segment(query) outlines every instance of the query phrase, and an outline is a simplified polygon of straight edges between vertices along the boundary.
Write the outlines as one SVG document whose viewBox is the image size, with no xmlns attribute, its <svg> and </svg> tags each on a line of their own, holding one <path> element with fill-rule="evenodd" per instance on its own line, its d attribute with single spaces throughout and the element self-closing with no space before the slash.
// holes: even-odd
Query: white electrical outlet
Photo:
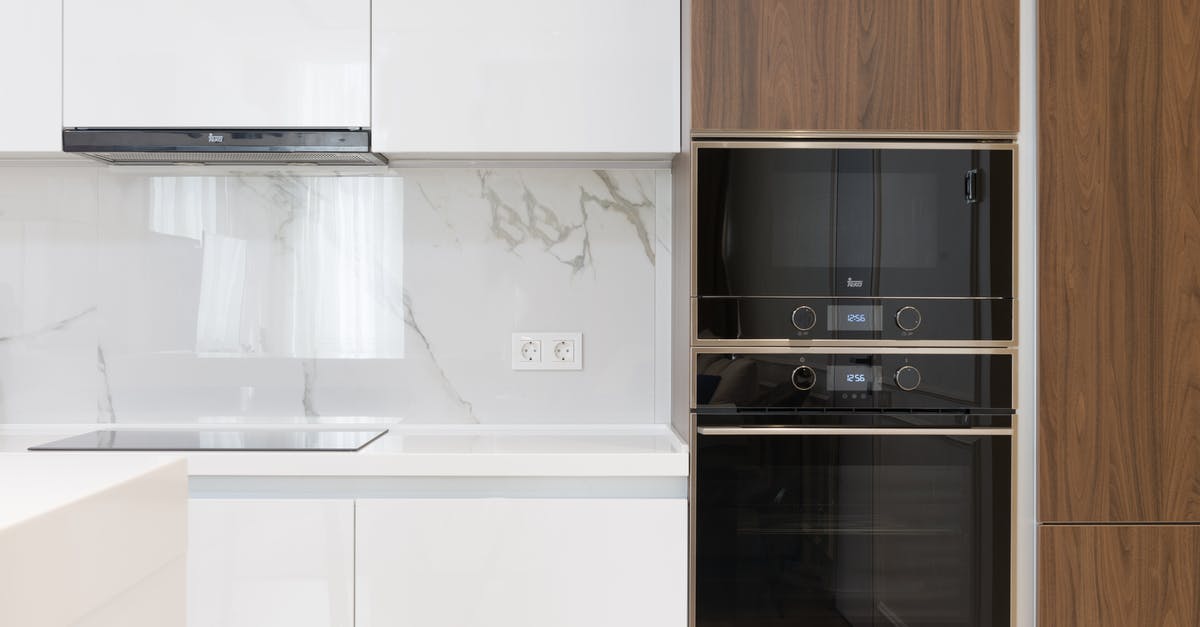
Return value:
<svg viewBox="0 0 1200 627">
<path fill-rule="evenodd" d="M 534 333 L 512 333 L 512 369 L 517 370 L 582 370 L 582 334 L 577 332 L 536 332 Z"/>
</svg>

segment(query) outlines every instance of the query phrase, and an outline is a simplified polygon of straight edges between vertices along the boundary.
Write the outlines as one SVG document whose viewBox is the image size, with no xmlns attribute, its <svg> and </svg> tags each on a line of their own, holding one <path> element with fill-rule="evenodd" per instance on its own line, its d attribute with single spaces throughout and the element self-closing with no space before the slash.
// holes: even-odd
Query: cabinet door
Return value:
<svg viewBox="0 0 1200 627">
<path fill-rule="evenodd" d="M 1039 296 L 1038 491 L 1040 520 L 1051 522 L 1200 522 L 1200 349 L 1200 187 L 1196 183 L 1200 152 L 1200 12 L 1194 3 L 1089 0 L 1039 3 Z"/>
<path fill-rule="evenodd" d="M 430 153 L 671 153 L 679 151 L 680 130 L 679 0 L 530 0 L 435 2 L 424 0 L 375 0 L 373 7 L 373 149 L 383 152 Z"/>
<path fill-rule="evenodd" d="M 1039 532 L 1038 624 L 1050 627 L 1086 626 L 1091 627 L 1192 627 L 1200 624 L 1200 526 L 1085 526 L 1043 525 Z"/>
<path fill-rule="evenodd" d="M 357 627 L 390 627 L 400 625 L 430 627 L 686 627 L 687 528 L 685 499 L 445 499 L 359 500 L 357 516 Z"/>
<path fill-rule="evenodd" d="M 704 131 L 781 131 L 1014 132 L 1018 126 L 1018 0 L 695 0 L 692 4 L 692 127 Z"/>
<path fill-rule="evenodd" d="M 4 95 L 0 97 L 0 151 L 31 152 L 61 152 L 61 58 L 61 3 L 32 0 L 0 0 L 0 81 Z"/>
<path fill-rule="evenodd" d="M 314 500 L 192 499 L 189 505 L 188 587 L 188 627 L 353 627 L 354 507 L 353 500 Z"/>
<path fill-rule="evenodd" d="M 370 0 L 253 0 L 164 1 L 160 0 L 63 0 L 63 121 L 67 127 L 242 127 L 265 128 L 323 127 L 334 128 L 370 127 Z"/>
</svg>

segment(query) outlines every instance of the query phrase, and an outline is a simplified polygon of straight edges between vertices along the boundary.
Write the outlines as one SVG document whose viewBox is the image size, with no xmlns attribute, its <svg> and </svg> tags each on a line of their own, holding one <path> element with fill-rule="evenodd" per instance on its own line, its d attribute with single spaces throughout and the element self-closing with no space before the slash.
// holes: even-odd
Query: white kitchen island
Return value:
<svg viewBox="0 0 1200 627">
<path fill-rule="evenodd" d="M 185 623 L 185 587 L 187 532 L 187 463 L 180 457 L 112 455 L 79 457 L 49 456 L 27 453 L 0 453 L 0 625 L 27 627 L 182 627 Z"/>
</svg>

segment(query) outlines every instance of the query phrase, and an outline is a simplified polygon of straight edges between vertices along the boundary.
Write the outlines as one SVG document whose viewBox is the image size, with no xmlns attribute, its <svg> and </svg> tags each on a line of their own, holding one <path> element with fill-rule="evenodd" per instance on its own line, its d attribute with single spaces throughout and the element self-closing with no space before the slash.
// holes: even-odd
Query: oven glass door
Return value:
<svg viewBox="0 0 1200 627">
<path fill-rule="evenodd" d="M 996 627 L 1010 625 L 1011 433 L 1006 430 L 951 429 L 931 434 L 931 429 L 759 429 L 702 427 L 696 437 L 695 532 L 695 626 L 702 627 Z"/>
<path fill-rule="evenodd" d="M 1006 298 L 1012 297 L 1012 152 L 1009 148 L 973 149 L 962 148 L 886 149 L 778 147 L 709 147 L 697 146 L 697 297 L 973 297 Z"/>
</svg>

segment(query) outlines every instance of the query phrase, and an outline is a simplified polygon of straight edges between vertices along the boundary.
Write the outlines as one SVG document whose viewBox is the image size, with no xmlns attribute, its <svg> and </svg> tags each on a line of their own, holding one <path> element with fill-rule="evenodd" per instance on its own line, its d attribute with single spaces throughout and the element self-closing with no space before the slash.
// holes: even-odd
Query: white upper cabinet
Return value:
<svg viewBox="0 0 1200 627">
<path fill-rule="evenodd" d="M 63 0 L 63 127 L 351 128 L 370 126 L 370 0 L 77 0 Z M 23 0 L 28 6 L 57 3 Z M 36 57 L 22 49 L 22 58 Z"/>
<path fill-rule="evenodd" d="M 0 84 L 3 88 L 0 98 L 0 151 L 32 152 L 61 151 L 61 6 L 59 2 L 27 0 L 0 0 Z"/>
<path fill-rule="evenodd" d="M 452 2 L 424 0 L 375 0 L 373 8 L 373 150 L 380 152 L 455 155 L 582 153 L 594 155 L 678 152 L 680 144 L 680 4 L 678 0 L 467 0 Z"/>
</svg>

